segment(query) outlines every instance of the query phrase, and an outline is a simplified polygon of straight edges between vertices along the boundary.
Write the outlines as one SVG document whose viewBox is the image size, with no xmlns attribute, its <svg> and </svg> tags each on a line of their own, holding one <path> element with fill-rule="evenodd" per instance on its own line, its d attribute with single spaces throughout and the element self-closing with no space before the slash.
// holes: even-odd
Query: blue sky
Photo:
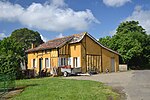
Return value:
<svg viewBox="0 0 150 100">
<path fill-rule="evenodd" d="M 127 20 L 135 20 L 139 21 L 142 26 L 146 29 L 147 33 L 150 33 L 150 0 L 1 0 L 0 3 L 0 39 L 1 39 L 10 35 L 13 30 L 26 27 L 28 28 L 39 32 L 44 40 L 48 40 L 53 39 L 57 37 L 60 37 L 87 31 L 97 39 L 101 37 L 108 36 L 112 36 L 115 32 L 115 30 L 120 23 L 121 22 Z"/>
</svg>

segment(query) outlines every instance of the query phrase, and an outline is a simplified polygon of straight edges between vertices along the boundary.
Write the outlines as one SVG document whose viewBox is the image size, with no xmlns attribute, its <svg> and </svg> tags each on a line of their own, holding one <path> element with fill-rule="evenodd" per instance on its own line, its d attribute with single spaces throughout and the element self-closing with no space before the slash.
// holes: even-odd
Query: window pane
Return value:
<svg viewBox="0 0 150 100">
<path fill-rule="evenodd" d="M 66 65 L 65 61 L 66 62 L 64 57 L 64 66 L 65 65 Z"/>
<path fill-rule="evenodd" d="M 63 65 L 63 58 L 61 58 L 61 65 Z"/>
<path fill-rule="evenodd" d="M 49 67 L 49 59 L 47 58 L 45 58 L 45 67 Z"/>
<path fill-rule="evenodd" d="M 33 67 L 35 67 L 35 59 L 33 59 Z"/>
</svg>

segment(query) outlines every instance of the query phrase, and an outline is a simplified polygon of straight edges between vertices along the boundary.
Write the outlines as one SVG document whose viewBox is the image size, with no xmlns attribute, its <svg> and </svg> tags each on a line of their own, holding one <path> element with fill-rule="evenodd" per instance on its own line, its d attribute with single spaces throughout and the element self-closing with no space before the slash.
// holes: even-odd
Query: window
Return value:
<svg viewBox="0 0 150 100">
<path fill-rule="evenodd" d="M 50 66 L 49 58 L 45 58 L 45 67 L 47 68 L 51 67 Z"/>
<path fill-rule="evenodd" d="M 74 57 L 74 67 L 76 68 L 78 64 L 77 59 L 77 57 Z"/>
<path fill-rule="evenodd" d="M 36 63 L 34 58 L 33 61 L 33 68 L 37 67 L 35 65 Z"/>
<path fill-rule="evenodd" d="M 80 57 L 74 57 L 73 60 L 73 64 L 75 68 L 80 67 L 81 67 L 80 64 Z"/>
<path fill-rule="evenodd" d="M 63 62 L 63 58 L 61 58 L 61 60 L 60 65 L 64 65 Z"/>
<path fill-rule="evenodd" d="M 67 65 L 66 61 L 67 63 L 67 58 L 60 58 L 59 60 L 59 64 L 60 66 Z"/>
</svg>

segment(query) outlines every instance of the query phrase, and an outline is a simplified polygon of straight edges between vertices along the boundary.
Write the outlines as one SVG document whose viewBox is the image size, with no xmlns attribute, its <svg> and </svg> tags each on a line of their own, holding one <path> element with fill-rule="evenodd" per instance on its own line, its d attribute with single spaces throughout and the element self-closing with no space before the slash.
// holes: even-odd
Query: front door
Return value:
<svg viewBox="0 0 150 100">
<path fill-rule="evenodd" d="M 43 59 L 41 57 L 39 60 L 39 75 L 41 75 L 42 65 L 42 63 Z"/>
<path fill-rule="evenodd" d="M 115 72 L 115 60 L 112 56 L 111 61 L 111 72 Z"/>
</svg>

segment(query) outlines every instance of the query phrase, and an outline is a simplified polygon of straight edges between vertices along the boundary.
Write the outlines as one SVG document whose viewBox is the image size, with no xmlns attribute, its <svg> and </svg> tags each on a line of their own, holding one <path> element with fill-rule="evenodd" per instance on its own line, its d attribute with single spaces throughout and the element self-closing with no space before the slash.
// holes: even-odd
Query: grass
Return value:
<svg viewBox="0 0 150 100">
<path fill-rule="evenodd" d="M 111 88 L 103 85 L 102 83 L 93 81 L 75 80 L 66 79 L 56 78 L 42 78 L 38 79 L 34 79 L 18 80 L 16 81 L 16 85 L 17 87 L 24 86 L 26 87 L 23 92 L 19 94 L 12 98 L 12 100 L 108 100 L 108 98 L 111 98 L 111 100 L 115 100 L 117 99 L 119 95 L 117 93 L 113 92 Z"/>
</svg>

